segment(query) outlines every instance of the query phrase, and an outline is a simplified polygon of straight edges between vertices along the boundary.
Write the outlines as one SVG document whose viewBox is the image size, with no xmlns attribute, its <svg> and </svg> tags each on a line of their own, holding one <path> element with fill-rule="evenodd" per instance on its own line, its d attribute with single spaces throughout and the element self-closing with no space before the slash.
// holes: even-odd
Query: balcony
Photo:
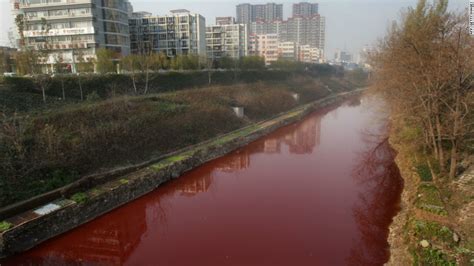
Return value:
<svg viewBox="0 0 474 266">
<path fill-rule="evenodd" d="M 33 4 L 29 3 L 20 3 L 19 7 L 21 8 L 19 9 L 30 9 L 46 7 L 62 6 L 73 5 L 89 4 L 92 5 L 92 0 L 63 0 L 57 2 L 57 1 L 46 3 L 37 3 Z"/>
<path fill-rule="evenodd" d="M 35 49 L 60 50 L 65 50 L 82 49 L 93 48 L 97 46 L 95 42 L 93 41 L 83 41 L 81 42 L 62 42 L 48 43 L 38 44 L 34 45 Z"/>
<path fill-rule="evenodd" d="M 49 21 L 50 20 L 72 19 L 75 18 L 93 18 L 95 14 L 91 13 L 85 13 L 83 14 L 68 14 L 56 16 L 45 16 L 44 18 Z M 44 17 L 28 17 L 28 21 L 39 21 Z"/>
<path fill-rule="evenodd" d="M 71 28 L 57 29 L 53 29 L 49 30 L 46 34 L 43 30 L 38 30 L 24 31 L 24 36 L 27 37 L 31 37 L 52 36 L 62 36 L 75 35 L 90 34 L 94 34 L 94 31 L 95 32 L 93 27 L 89 27 L 85 28 Z"/>
</svg>

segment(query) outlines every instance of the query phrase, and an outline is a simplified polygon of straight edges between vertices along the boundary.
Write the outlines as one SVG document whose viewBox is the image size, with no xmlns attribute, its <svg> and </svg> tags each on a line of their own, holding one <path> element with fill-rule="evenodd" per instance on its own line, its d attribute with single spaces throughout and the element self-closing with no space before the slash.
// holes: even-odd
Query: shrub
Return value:
<svg viewBox="0 0 474 266">
<path fill-rule="evenodd" d="M 0 222 L 0 233 L 1 233 L 11 228 L 12 227 L 14 226 L 10 223 L 5 221 L 1 221 L 3 222 Z"/>
<path fill-rule="evenodd" d="M 448 256 L 441 251 L 437 249 L 430 248 L 426 248 L 421 250 L 415 254 L 415 261 L 414 265 L 427 265 L 448 266 L 452 266 L 456 265 L 456 264 L 455 260 L 451 260 Z"/>
<path fill-rule="evenodd" d="M 86 202 L 88 198 L 86 194 L 81 192 L 79 193 L 77 193 L 72 196 L 71 199 L 72 200 L 79 204 Z"/>
<path fill-rule="evenodd" d="M 432 181 L 432 176 L 431 171 L 428 165 L 426 164 L 420 164 L 416 166 L 416 168 L 419 178 L 420 176 L 421 181 Z"/>
</svg>

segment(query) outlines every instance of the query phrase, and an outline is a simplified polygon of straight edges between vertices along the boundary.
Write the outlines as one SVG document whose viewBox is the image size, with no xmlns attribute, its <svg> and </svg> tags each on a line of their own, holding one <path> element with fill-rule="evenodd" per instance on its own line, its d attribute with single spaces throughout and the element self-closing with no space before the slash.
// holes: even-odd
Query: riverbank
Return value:
<svg viewBox="0 0 474 266">
<path fill-rule="evenodd" d="M 296 76 L 280 82 L 259 82 L 247 84 L 236 84 L 228 86 L 213 86 L 139 96 L 115 96 L 109 99 L 89 101 L 58 106 L 45 109 L 11 114 L 0 114 L 0 208 L 6 207 L 51 191 L 80 180 L 86 176 L 95 175 L 157 159 L 171 152 L 218 136 L 266 119 L 304 104 L 321 99 L 334 93 L 348 91 L 356 86 L 343 78 L 327 78 L 316 79 L 306 76 Z M 235 110 L 243 110 L 243 113 L 235 114 Z M 0 209 L 0 222 L 2 217 Z"/>
<path fill-rule="evenodd" d="M 472 159 L 466 158 L 463 164 L 464 170 L 453 180 L 447 180 L 447 178 L 435 173 L 430 173 L 424 165 L 426 158 L 419 152 L 411 139 L 410 129 L 397 119 L 392 119 L 390 137 L 391 146 L 398 152 L 396 159 L 401 175 L 404 180 L 404 188 L 401 199 L 401 212 L 395 217 L 390 229 L 389 240 L 391 257 L 387 265 L 474 265 L 474 167 L 472 163 Z"/>
<path fill-rule="evenodd" d="M 297 121 L 314 110 L 336 103 L 360 93 L 360 91 L 354 91 L 335 95 L 307 104 L 280 115 L 272 119 L 250 125 L 244 128 L 169 155 L 161 160 L 129 174 L 117 176 L 107 182 L 76 193 L 69 197 L 56 199 L 42 206 L 5 220 L 5 222 L 12 226 L 1 234 L 2 241 L 0 241 L 1 256 L 3 257 L 26 250 L 50 238 L 74 228 L 95 218 L 130 201 L 148 193 L 167 181 L 178 177 L 183 173 L 251 142 L 281 127 Z"/>
</svg>

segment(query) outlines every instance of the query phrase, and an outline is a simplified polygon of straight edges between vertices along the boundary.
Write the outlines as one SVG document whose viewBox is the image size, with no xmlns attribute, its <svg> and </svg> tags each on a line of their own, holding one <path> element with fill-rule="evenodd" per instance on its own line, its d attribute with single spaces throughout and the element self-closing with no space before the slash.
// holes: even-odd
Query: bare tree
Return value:
<svg viewBox="0 0 474 266">
<path fill-rule="evenodd" d="M 381 41 L 376 51 L 370 55 L 375 74 L 375 89 L 382 93 L 391 104 L 393 112 L 412 124 L 421 126 L 424 146 L 429 150 L 438 161 L 442 170 L 448 170 L 449 176 L 454 178 L 460 145 L 472 129 L 472 121 L 466 122 L 472 103 L 472 87 L 474 67 L 473 46 L 473 40 L 468 34 L 467 19 L 465 14 L 461 15 L 447 12 L 447 0 L 441 0 L 432 5 L 423 0 L 420 0 L 416 8 L 410 8 L 404 13 L 401 24 L 394 24 L 385 39 Z M 449 170 L 445 168 L 449 158 L 450 165 Z M 448 156 L 446 149 L 450 150 Z"/>
</svg>

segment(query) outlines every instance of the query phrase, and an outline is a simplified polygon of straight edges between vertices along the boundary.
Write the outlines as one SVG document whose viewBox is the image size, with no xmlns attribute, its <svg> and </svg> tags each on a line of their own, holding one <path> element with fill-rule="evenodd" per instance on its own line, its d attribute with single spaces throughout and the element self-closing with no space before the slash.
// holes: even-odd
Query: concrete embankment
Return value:
<svg viewBox="0 0 474 266">
<path fill-rule="evenodd" d="M 241 129 L 172 154 L 162 160 L 143 167 L 133 172 L 119 176 L 102 184 L 75 194 L 68 198 L 59 198 L 30 210 L 6 219 L 4 222 L 12 226 L 0 235 L 0 257 L 6 257 L 29 249 L 53 237 L 75 228 L 129 202 L 134 200 L 154 190 L 167 181 L 180 176 L 184 173 L 209 161 L 224 155 L 257 139 L 279 128 L 295 122 L 301 119 L 311 112 L 327 106 L 339 103 L 350 97 L 360 94 L 361 90 L 334 95 L 306 105 L 302 106 L 273 118 Z"/>
</svg>

